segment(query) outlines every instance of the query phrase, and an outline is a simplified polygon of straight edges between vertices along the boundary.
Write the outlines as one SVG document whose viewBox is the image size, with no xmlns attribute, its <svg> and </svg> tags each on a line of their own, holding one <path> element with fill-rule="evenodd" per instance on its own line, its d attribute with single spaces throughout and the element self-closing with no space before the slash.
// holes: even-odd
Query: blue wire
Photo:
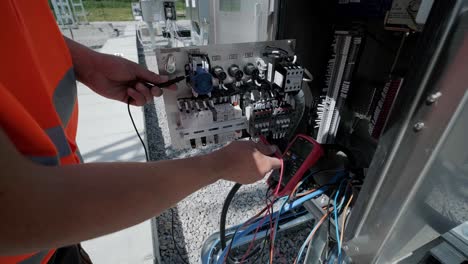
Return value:
<svg viewBox="0 0 468 264">
<path fill-rule="evenodd" d="M 315 233 L 319 226 L 317 225 L 316 225 L 309 234 L 307 238 L 300 248 L 297 258 L 297 260 L 298 264 L 300 260 L 307 245 L 307 241 L 310 239 L 311 239 L 312 234 Z M 339 171 L 341 172 L 337 172 L 331 182 L 335 183 L 335 182 L 340 178 L 338 177 L 343 175 L 342 172 L 344 171 Z M 338 193 L 342 183 L 343 183 L 343 180 L 342 180 L 339 186 L 338 190 L 337 194 Z M 341 208 L 341 205 L 340 206 Z"/>
<path fill-rule="evenodd" d="M 321 170 L 316 170 L 312 171 L 309 171 L 311 172 L 300 181 L 300 185 L 298 186 L 300 186 L 309 178 L 319 172 L 321 172 Z"/>
<path fill-rule="evenodd" d="M 300 206 L 305 202 L 318 196 L 322 194 L 328 190 L 328 186 L 324 186 L 319 189 L 292 202 L 293 203 L 288 203 L 287 195 L 279 199 L 285 199 L 285 200 L 278 211 L 272 214 L 272 219 L 275 218 L 275 231 L 273 237 L 273 241 L 275 240 L 278 226 L 279 219 L 281 215 L 282 214 L 294 209 L 299 206 Z M 237 242 L 244 236 L 250 233 L 258 227 L 261 216 L 255 220 L 255 222 L 248 226 L 247 229 L 238 232 L 236 236 L 232 238 L 230 244 L 232 243 L 233 246 L 236 246 Z M 218 259 L 217 263 L 221 264 L 227 254 L 228 250 L 232 246 L 228 245 L 223 251 Z M 329 183 L 336 183 L 344 174 L 342 173 L 345 171 L 340 171 L 335 174 L 334 178 Z M 306 178 L 311 176 L 316 172 L 311 172 Z M 270 222 L 266 222 L 262 225 L 268 224 Z M 339 184 L 341 185 L 343 181 Z"/>
<path fill-rule="evenodd" d="M 260 220 L 264 217 L 259 216 L 252 224 L 251 224 L 244 230 L 239 231 L 236 236 L 232 238 L 230 244 L 226 246 L 221 255 L 219 258 L 217 263 L 221 264 L 230 248 L 232 248 L 231 244 L 236 247 L 236 242 L 242 238 L 243 236 L 248 234 L 254 230 L 258 228 Z M 275 212 L 272 216 L 272 218 L 276 217 L 278 214 L 278 212 Z M 262 224 L 264 225 L 270 222 L 268 221 L 267 221 Z M 239 225 L 239 229 L 241 226 L 243 225 Z M 283 197 L 279 199 L 286 198 L 284 197 Z"/>
<path fill-rule="evenodd" d="M 275 224 L 275 228 L 273 234 L 273 240 L 272 238 L 273 245 L 276 238 L 276 235 L 278 231 L 279 222 L 279 218 L 276 218 Z M 319 172 L 321 171 L 319 170 L 315 170 L 317 171 L 311 171 L 307 176 L 302 179 L 300 185 L 304 182 L 310 177 L 314 175 Z M 286 200 L 284 201 L 279 210 L 279 214 L 280 216 L 284 207 L 288 201 L 288 199 L 292 196 L 288 196 Z"/>
<path fill-rule="evenodd" d="M 334 208 L 333 208 L 335 224 L 336 238 L 337 242 L 338 254 L 338 264 L 341 263 L 341 242 L 339 238 L 340 237 L 339 233 L 340 233 L 339 229 L 338 212 L 341 208 L 345 200 L 346 193 L 346 189 L 345 188 L 345 193 L 343 196 L 339 205 L 337 205 L 337 201 L 341 187 L 343 183 L 346 180 L 342 180 L 339 186 L 336 194 L 334 198 Z"/>
<path fill-rule="evenodd" d="M 309 240 L 319 227 L 319 225 L 315 225 L 315 226 L 309 234 L 307 238 L 302 245 L 299 251 L 297 259 L 297 263 L 299 263 L 300 260 L 307 245 L 307 241 Z"/>
<path fill-rule="evenodd" d="M 337 200 L 340 190 L 342 183 L 343 182 L 341 182 L 334 199 L 334 207 L 333 212 L 334 210 L 335 226 L 336 236 L 338 251 L 338 259 L 341 253 L 341 246 L 339 238 L 339 231 L 338 222 L 337 211 L 338 204 Z"/>
<path fill-rule="evenodd" d="M 279 217 L 277 217 L 275 221 L 273 236 L 272 241 L 273 245 L 271 246 L 274 246 L 274 242 L 276 238 L 277 230 L 278 232 L 279 221 Z M 288 198 L 290 197 L 287 197 L 282 204 L 280 208 L 278 213 L 280 214 L 278 215 L 281 215 L 283 210 L 285 206 L 288 201 Z"/>
<path fill-rule="evenodd" d="M 333 248 L 325 264 L 333 264 L 335 260 L 335 257 L 337 249 L 338 248 L 334 247 Z"/>
<path fill-rule="evenodd" d="M 285 203 L 284 208 L 282 205 L 284 212 L 280 213 L 285 213 L 296 208 L 296 207 L 300 206 L 305 202 L 311 199 L 324 193 L 328 188 L 329 187 L 325 186 L 321 188 L 312 193 L 300 198 L 296 200 L 291 203 Z M 248 226 L 247 229 L 238 232 L 238 236 L 237 234 L 236 237 L 231 240 L 232 245 L 235 246 L 237 241 L 244 236 L 257 229 L 259 223 L 257 220 L 256 222 Z M 217 263 L 222 264 L 230 246 L 228 245 L 223 251 L 219 258 L 218 259 Z M 275 217 L 279 216 L 279 210 L 278 212 L 273 213 L 272 218 L 280 219 Z"/>
<path fill-rule="evenodd" d="M 335 175 L 330 181 L 330 183 L 336 183 L 338 180 L 341 175 L 342 177 L 343 172 L 345 172 L 344 168 L 343 170 L 338 170 L 335 174 Z M 309 177 L 313 176 L 318 173 L 325 171 L 328 171 L 326 170 L 314 170 L 316 171 L 311 171 L 307 176 L 302 179 L 300 184 L 302 185 L 302 183 L 306 181 Z"/>
</svg>

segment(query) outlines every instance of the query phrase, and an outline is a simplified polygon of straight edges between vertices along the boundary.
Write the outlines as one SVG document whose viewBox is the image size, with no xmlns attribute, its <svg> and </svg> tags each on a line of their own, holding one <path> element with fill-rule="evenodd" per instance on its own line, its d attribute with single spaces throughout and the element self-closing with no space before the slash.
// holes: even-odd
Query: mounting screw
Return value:
<svg viewBox="0 0 468 264">
<path fill-rule="evenodd" d="M 325 203 L 326 201 L 326 196 L 322 194 L 320 197 L 321 197 L 321 201 L 320 199 L 321 203 Z"/>
<path fill-rule="evenodd" d="M 421 131 L 424 127 L 424 123 L 422 122 L 417 122 L 413 127 L 414 131 L 417 132 Z"/>
<path fill-rule="evenodd" d="M 468 225 L 466 225 L 462 227 L 462 232 L 464 236 L 468 237 Z"/>
<path fill-rule="evenodd" d="M 441 92 L 438 92 L 434 93 L 428 96 L 426 100 L 426 104 L 428 105 L 432 104 L 437 101 L 440 96 L 441 98 L 442 93 Z"/>
<path fill-rule="evenodd" d="M 354 249 L 356 252 L 359 252 L 359 247 L 355 246 Z"/>
<path fill-rule="evenodd" d="M 343 248 L 343 249 L 347 251 L 349 249 L 348 245 L 344 245 Z"/>
</svg>

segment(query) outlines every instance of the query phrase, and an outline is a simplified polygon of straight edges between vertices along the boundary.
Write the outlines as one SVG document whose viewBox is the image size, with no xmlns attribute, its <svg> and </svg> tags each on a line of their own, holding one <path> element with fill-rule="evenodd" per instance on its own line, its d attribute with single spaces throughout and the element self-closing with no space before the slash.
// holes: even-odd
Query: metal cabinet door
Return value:
<svg viewBox="0 0 468 264">
<path fill-rule="evenodd" d="M 345 236 L 347 241 L 344 248 L 354 263 L 394 263 L 410 255 L 413 251 L 463 222 L 468 220 L 468 132 L 468 1 L 439 1 L 435 2 L 421 38 L 420 47 L 411 71 L 406 78 L 407 82 L 398 97 L 398 101 L 390 117 L 390 123 L 381 139 L 365 182 L 349 221 Z"/>
</svg>

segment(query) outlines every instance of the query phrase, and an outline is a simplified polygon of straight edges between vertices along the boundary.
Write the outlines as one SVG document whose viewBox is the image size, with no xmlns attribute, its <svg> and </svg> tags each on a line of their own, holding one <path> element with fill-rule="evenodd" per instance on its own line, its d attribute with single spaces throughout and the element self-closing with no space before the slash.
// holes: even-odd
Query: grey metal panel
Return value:
<svg viewBox="0 0 468 264">
<path fill-rule="evenodd" d="M 468 190 L 468 162 L 466 133 L 468 116 L 467 96 L 468 35 L 467 30 L 468 18 L 465 12 L 468 1 L 439 1 L 434 7 L 421 42 L 425 46 L 419 55 L 421 59 L 414 69 L 398 98 L 399 102 L 397 109 L 393 111 L 388 128 L 381 139 L 366 180 L 351 216 L 346 234 L 345 250 L 355 263 L 391 263 L 403 258 L 419 247 L 436 238 L 467 219 Z"/>
<path fill-rule="evenodd" d="M 210 15 L 209 8 L 210 0 L 198 0 L 198 6 L 199 22 L 203 22 L 210 23 Z"/>
<path fill-rule="evenodd" d="M 283 49 L 289 52 L 290 56 L 294 54 L 295 44 L 295 40 L 280 40 L 276 41 L 257 42 L 243 43 L 223 44 L 189 47 L 180 48 L 158 49 L 155 50 L 158 68 L 158 73 L 167 75 L 171 78 L 181 75 L 185 75 L 185 65 L 188 61 L 188 53 L 200 53 L 207 54 L 211 61 L 211 66 L 221 66 L 226 71 L 232 64 L 243 65 L 250 63 L 255 63 L 256 58 L 262 58 L 266 46 L 271 46 Z M 177 98 L 190 97 L 192 96 L 191 88 L 184 82 L 179 82 L 177 91 L 166 90 L 164 93 L 164 100 L 168 123 L 173 146 L 177 148 L 184 148 L 183 144 L 176 139 L 180 138 L 180 133 L 176 130 L 178 121 L 179 111 L 176 104 Z M 165 71 L 165 65 L 170 55 L 173 56 L 176 62 L 176 70 L 172 75 Z M 229 75 L 224 83 L 229 83 L 233 81 Z"/>
<path fill-rule="evenodd" d="M 452 248 L 448 243 L 444 242 L 439 245 L 431 250 L 431 254 L 437 259 L 443 263 L 462 263 L 465 259 L 465 258 L 461 253 Z"/>
<path fill-rule="evenodd" d="M 265 0 L 259 0 L 255 1 L 247 0 L 225 0 L 221 1 L 210 1 L 210 26 L 209 43 L 212 44 L 239 43 L 246 42 L 271 40 L 274 27 L 271 23 L 275 23 L 274 15 L 271 11 L 275 6 L 270 7 L 270 4 L 276 5 L 275 1 Z M 231 8 L 225 8 L 226 6 Z"/>
</svg>

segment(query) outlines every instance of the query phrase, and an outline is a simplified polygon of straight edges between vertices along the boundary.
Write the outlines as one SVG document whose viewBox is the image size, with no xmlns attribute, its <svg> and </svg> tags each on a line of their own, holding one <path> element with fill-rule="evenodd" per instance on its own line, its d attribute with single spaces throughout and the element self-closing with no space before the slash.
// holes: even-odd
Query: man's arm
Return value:
<svg viewBox="0 0 468 264">
<path fill-rule="evenodd" d="M 0 129 L 0 164 L 2 171 L 0 178 L 0 255 L 10 255 L 71 244 L 119 230 L 143 221 L 160 213 L 191 193 L 222 178 L 243 183 L 251 183 L 260 179 L 273 168 L 280 166 L 279 160 L 263 155 L 258 149 L 265 153 L 272 153 L 267 147 L 250 142 L 235 142 L 220 150 L 208 155 L 185 159 L 143 163 L 97 163 L 70 165 L 58 167 L 48 167 L 35 164 L 26 159 L 18 152 L 5 134 Z"/>
<path fill-rule="evenodd" d="M 69 49 L 77 79 L 99 94 L 110 99 L 117 100 L 126 103 L 129 98 L 132 105 L 141 106 L 153 100 L 153 96 L 161 96 L 163 92 L 160 88 L 156 87 L 149 89 L 140 82 L 135 82 L 136 80 L 149 82 L 155 84 L 167 81 L 167 76 L 160 76 L 136 63 L 117 56 L 96 52 L 72 40 L 65 38 L 65 41 Z M 165 89 L 176 89 L 175 85 Z"/>
</svg>

